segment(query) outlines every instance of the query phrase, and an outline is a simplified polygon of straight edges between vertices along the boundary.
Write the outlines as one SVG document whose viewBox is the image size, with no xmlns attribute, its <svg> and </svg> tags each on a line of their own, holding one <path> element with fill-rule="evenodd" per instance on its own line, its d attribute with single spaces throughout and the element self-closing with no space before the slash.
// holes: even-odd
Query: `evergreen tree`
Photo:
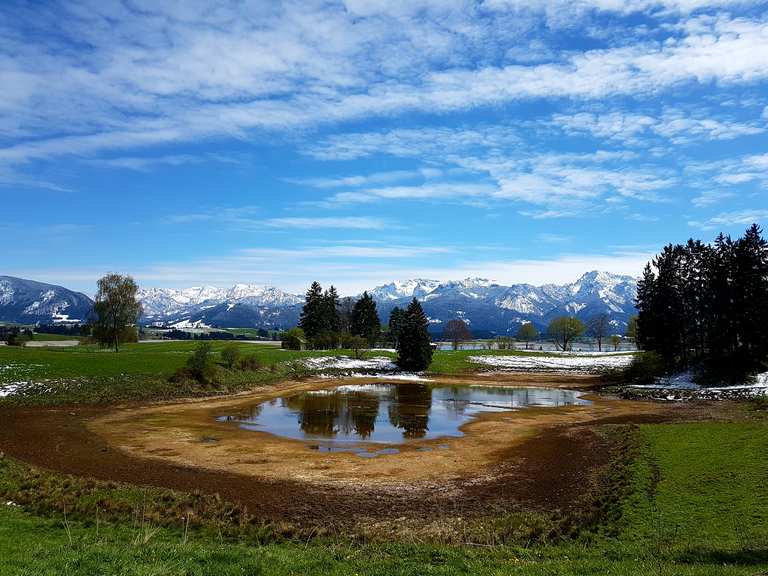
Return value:
<svg viewBox="0 0 768 576">
<path fill-rule="evenodd" d="M 402 370 L 417 371 L 425 370 L 431 362 L 433 352 L 430 337 L 428 330 L 429 322 L 418 300 L 414 298 L 404 313 L 398 339 L 397 346 L 398 357 L 397 364 Z"/>
<path fill-rule="evenodd" d="M 324 312 L 325 302 L 321 285 L 314 281 L 305 296 L 305 302 L 300 316 L 299 325 L 308 340 L 312 341 L 324 331 Z"/>
<path fill-rule="evenodd" d="M 338 334 L 341 330 L 341 322 L 339 312 L 340 299 L 337 291 L 333 285 L 325 292 L 323 297 L 322 314 L 322 319 L 323 331 L 327 333 Z"/>
<path fill-rule="evenodd" d="M 768 353 L 766 330 L 768 319 L 768 243 L 763 239 L 760 227 L 755 224 L 747 230 L 744 236 L 736 242 L 734 252 L 734 272 L 735 280 L 734 303 L 735 327 L 740 345 L 735 361 L 750 372 L 759 368 Z"/>
<path fill-rule="evenodd" d="M 404 311 L 398 307 L 394 307 L 391 312 L 388 323 L 389 335 L 395 348 L 397 348 L 404 320 Z"/>
<path fill-rule="evenodd" d="M 350 332 L 354 335 L 366 339 L 370 347 L 374 346 L 379 337 L 381 329 L 380 320 L 377 311 L 376 303 L 368 293 L 364 292 L 360 299 L 355 303 L 352 311 Z"/>
<path fill-rule="evenodd" d="M 761 369 L 768 355 L 768 337 L 764 328 L 768 320 L 768 245 L 758 225 L 752 225 L 741 239 L 734 241 L 721 233 L 712 246 L 690 239 L 685 245 L 667 246 L 646 268 L 637 289 L 637 343 L 643 349 L 657 353 L 662 359 L 664 369 L 668 371 L 702 367 L 708 379 L 714 381 L 742 381 L 748 375 Z"/>
</svg>

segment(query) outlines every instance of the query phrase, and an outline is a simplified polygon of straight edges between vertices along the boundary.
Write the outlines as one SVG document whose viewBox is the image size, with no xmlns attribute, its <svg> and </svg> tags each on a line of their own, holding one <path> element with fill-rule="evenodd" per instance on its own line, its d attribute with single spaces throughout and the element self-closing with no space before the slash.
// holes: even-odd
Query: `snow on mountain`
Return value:
<svg viewBox="0 0 768 576">
<path fill-rule="evenodd" d="M 82 293 L 74 292 L 63 287 L 9 276 L 0 276 L 0 321 L 6 322 L 25 323 L 77 322 L 86 320 L 93 306 L 92 300 Z"/>
<path fill-rule="evenodd" d="M 434 290 L 440 283 L 439 281 L 426 279 L 412 279 L 403 281 L 395 281 L 391 283 L 376 287 L 368 292 L 375 300 L 379 301 L 396 300 L 404 298 L 422 298 Z"/>
<path fill-rule="evenodd" d="M 612 325 L 621 330 L 635 311 L 636 278 L 593 271 L 585 274 L 575 282 L 569 284 L 536 286 L 525 284 L 503 286 L 486 279 L 474 278 L 440 283 L 420 299 L 431 323 L 437 327 L 454 318 L 460 318 L 471 322 L 474 331 L 486 331 L 499 334 L 514 334 L 521 323 L 530 321 L 543 330 L 552 318 L 562 315 L 573 315 L 585 321 L 597 314 L 608 313 Z M 376 296 L 381 293 L 376 288 L 373 292 L 384 320 L 394 306 L 405 307 L 410 297 L 394 298 L 391 290 L 385 291 L 385 298 Z M 401 285 L 415 285 L 418 280 L 400 282 Z"/>
<path fill-rule="evenodd" d="M 481 277 L 442 282 L 420 278 L 391 282 L 368 291 L 377 302 L 382 322 L 386 323 L 394 306 L 404 308 L 414 296 L 420 300 L 434 330 L 439 331 L 450 319 L 461 318 L 471 325 L 474 333 L 514 334 L 521 323 L 532 322 L 542 330 L 554 318 L 561 315 L 573 315 L 585 321 L 597 314 L 608 314 L 612 325 L 621 331 L 635 310 L 636 279 L 592 270 L 570 284 L 535 286 L 526 283 L 504 286 Z M 248 284 L 237 284 L 227 288 L 200 286 L 182 289 L 150 288 L 140 290 L 139 296 L 144 308 L 143 322 L 182 327 L 205 326 L 234 327 L 288 328 L 297 324 L 304 296 L 292 294 L 271 286 Z M 90 298 L 56 286 L 0 276 L 0 321 L 25 322 L 85 319 L 92 305 Z"/>
<path fill-rule="evenodd" d="M 249 284 L 237 284 L 229 288 L 221 288 L 209 286 L 193 287 L 183 289 L 151 288 L 140 290 L 138 296 L 144 308 L 144 318 L 154 320 L 166 319 L 178 316 L 188 316 L 194 313 L 226 303 L 231 305 L 237 303 L 260 307 L 272 307 L 291 306 L 303 301 L 302 297 L 287 293 L 277 288 L 269 286 Z"/>
</svg>

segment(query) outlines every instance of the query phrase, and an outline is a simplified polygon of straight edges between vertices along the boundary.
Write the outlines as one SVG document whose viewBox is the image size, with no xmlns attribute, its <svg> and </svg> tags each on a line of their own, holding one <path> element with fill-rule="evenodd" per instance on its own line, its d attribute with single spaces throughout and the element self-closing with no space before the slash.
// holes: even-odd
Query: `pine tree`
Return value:
<svg viewBox="0 0 768 576">
<path fill-rule="evenodd" d="M 736 242 L 720 233 L 712 246 L 690 239 L 685 245 L 667 246 L 646 268 L 637 289 L 637 343 L 642 349 L 655 352 L 661 356 L 666 371 L 703 368 L 707 380 L 715 382 L 725 380 L 738 382 L 762 368 L 768 356 L 768 336 L 764 328 L 768 322 L 768 245 L 759 226 L 754 225 Z"/>
<path fill-rule="evenodd" d="M 404 311 L 398 307 L 394 307 L 390 313 L 389 322 L 388 320 L 389 335 L 395 348 L 397 348 L 404 320 Z"/>
<path fill-rule="evenodd" d="M 303 330 L 306 337 L 310 342 L 315 339 L 324 331 L 324 319 L 323 319 L 325 303 L 321 285 L 314 281 L 305 296 L 305 302 L 300 316 L 299 327 Z"/>
<path fill-rule="evenodd" d="M 765 330 L 768 319 L 768 243 L 763 239 L 760 227 L 755 224 L 747 230 L 744 236 L 736 242 L 734 253 L 734 277 L 735 281 L 734 308 L 739 345 L 736 361 L 737 365 L 742 366 L 748 373 L 759 368 L 767 353 Z"/>
<path fill-rule="evenodd" d="M 341 329 L 341 323 L 338 309 L 340 304 L 340 299 L 337 291 L 332 284 L 323 297 L 322 315 L 323 321 L 322 320 L 324 332 L 338 334 Z"/>
<path fill-rule="evenodd" d="M 397 364 L 402 370 L 417 371 L 425 370 L 430 365 L 433 353 L 430 336 L 428 330 L 429 322 L 418 300 L 414 298 L 405 311 L 397 344 L 398 359 Z"/>
<path fill-rule="evenodd" d="M 370 347 L 374 346 L 379 337 L 381 329 L 380 320 L 377 311 L 376 304 L 372 297 L 365 291 L 360 299 L 355 303 L 352 312 L 350 332 L 354 335 L 362 337 L 366 339 Z"/>
</svg>

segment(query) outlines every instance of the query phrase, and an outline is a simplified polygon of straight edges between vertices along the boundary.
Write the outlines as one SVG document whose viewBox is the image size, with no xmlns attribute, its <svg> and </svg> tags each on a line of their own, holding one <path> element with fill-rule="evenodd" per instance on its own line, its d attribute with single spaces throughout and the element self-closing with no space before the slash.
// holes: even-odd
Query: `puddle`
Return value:
<svg viewBox="0 0 768 576">
<path fill-rule="evenodd" d="M 446 386 L 404 383 L 345 385 L 323 390 L 295 393 L 246 407 L 237 413 L 219 416 L 216 420 L 235 423 L 245 429 L 269 433 L 286 438 L 311 441 L 310 449 L 331 452 L 353 452 L 365 458 L 399 452 L 394 448 L 374 449 L 369 443 L 397 445 L 412 440 L 426 440 L 444 437 L 459 437 L 464 434 L 458 428 L 481 413 L 510 411 L 533 407 L 555 407 L 591 404 L 576 391 L 550 388 L 518 388 L 469 385 Z M 448 445 L 438 445 L 441 450 Z"/>
</svg>

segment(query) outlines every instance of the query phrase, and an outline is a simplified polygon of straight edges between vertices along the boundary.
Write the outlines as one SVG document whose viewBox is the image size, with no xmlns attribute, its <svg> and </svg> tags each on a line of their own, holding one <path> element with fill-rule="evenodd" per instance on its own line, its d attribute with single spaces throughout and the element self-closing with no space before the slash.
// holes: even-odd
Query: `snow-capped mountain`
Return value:
<svg viewBox="0 0 768 576">
<path fill-rule="evenodd" d="M 440 285 L 440 281 L 425 279 L 410 279 L 412 280 L 398 281 L 376 287 L 368 292 L 376 301 L 385 301 L 398 300 L 404 298 L 422 298 L 431 292 Z"/>
<path fill-rule="evenodd" d="M 271 286 L 247 284 L 237 284 L 229 288 L 220 288 L 208 286 L 179 289 L 153 288 L 139 290 L 139 298 L 144 308 L 143 320 L 148 323 L 159 323 L 182 327 L 214 325 L 232 327 L 283 327 L 280 323 L 285 315 L 283 311 L 289 309 L 303 302 L 303 298 Z M 288 313 L 289 318 L 293 318 L 294 314 Z"/>
<path fill-rule="evenodd" d="M 552 318 L 562 315 L 572 315 L 586 321 L 597 314 L 607 313 L 618 330 L 622 330 L 635 310 L 636 279 L 592 270 L 571 284 L 535 286 L 528 284 L 502 285 L 486 279 L 476 278 L 443 282 L 425 279 L 413 279 L 388 283 L 368 291 L 376 301 L 382 321 L 386 322 L 394 306 L 405 308 L 414 296 L 420 300 L 430 321 L 431 330 L 439 334 L 447 322 L 455 318 L 465 319 L 475 333 L 513 334 L 523 322 L 532 322 L 542 330 Z M 144 308 L 142 323 L 181 327 L 252 327 L 282 329 L 297 325 L 304 297 L 271 286 L 238 284 L 227 288 L 201 286 L 183 289 L 149 288 L 140 290 L 139 296 Z M 29 322 L 63 319 L 85 319 L 93 303 L 88 297 L 56 286 L 0 276 L 0 321 Z"/>
<path fill-rule="evenodd" d="M 462 318 L 476 331 L 485 331 L 500 334 L 514 334 L 522 322 L 532 322 L 542 330 L 552 318 L 563 315 L 572 315 L 585 321 L 598 314 L 607 313 L 618 330 L 623 329 L 631 315 L 635 314 L 636 278 L 593 271 L 585 274 L 572 284 L 535 286 L 528 284 L 504 286 L 485 279 L 473 278 L 441 283 L 420 298 L 424 309 L 430 320 L 431 330 L 439 333 L 448 321 L 455 318 Z M 405 307 L 411 298 L 378 300 L 382 315 L 386 318 L 394 306 Z"/>
<path fill-rule="evenodd" d="M 528 284 L 505 286 L 483 278 L 472 278 L 443 282 L 420 278 L 388 283 L 368 291 L 377 302 L 382 321 L 386 322 L 394 306 L 405 307 L 414 296 L 422 302 L 433 331 L 439 332 L 448 321 L 455 318 L 464 319 L 474 330 L 501 334 L 514 333 L 522 322 L 532 322 L 542 329 L 554 316 L 573 315 L 585 321 L 596 314 L 608 313 L 617 329 L 625 326 L 629 316 L 635 313 L 634 302 L 637 281 L 631 277 L 593 271 L 585 274 L 572 284 L 535 286 Z M 270 287 L 239 284 L 231 288 L 198 287 L 181 290 L 157 289 L 143 290 L 140 295 L 145 308 L 145 321 L 181 327 L 200 326 L 285 328 L 297 324 L 304 297 Z"/>
<path fill-rule="evenodd" d="M 81 322 L 86 320 L 94 302 L 86 295 L 66 289 L 60 286 L 7 276 L 0 276 L 0 321 L 5 322 L 28 324 L 45 323 Z"/>
</svg>

